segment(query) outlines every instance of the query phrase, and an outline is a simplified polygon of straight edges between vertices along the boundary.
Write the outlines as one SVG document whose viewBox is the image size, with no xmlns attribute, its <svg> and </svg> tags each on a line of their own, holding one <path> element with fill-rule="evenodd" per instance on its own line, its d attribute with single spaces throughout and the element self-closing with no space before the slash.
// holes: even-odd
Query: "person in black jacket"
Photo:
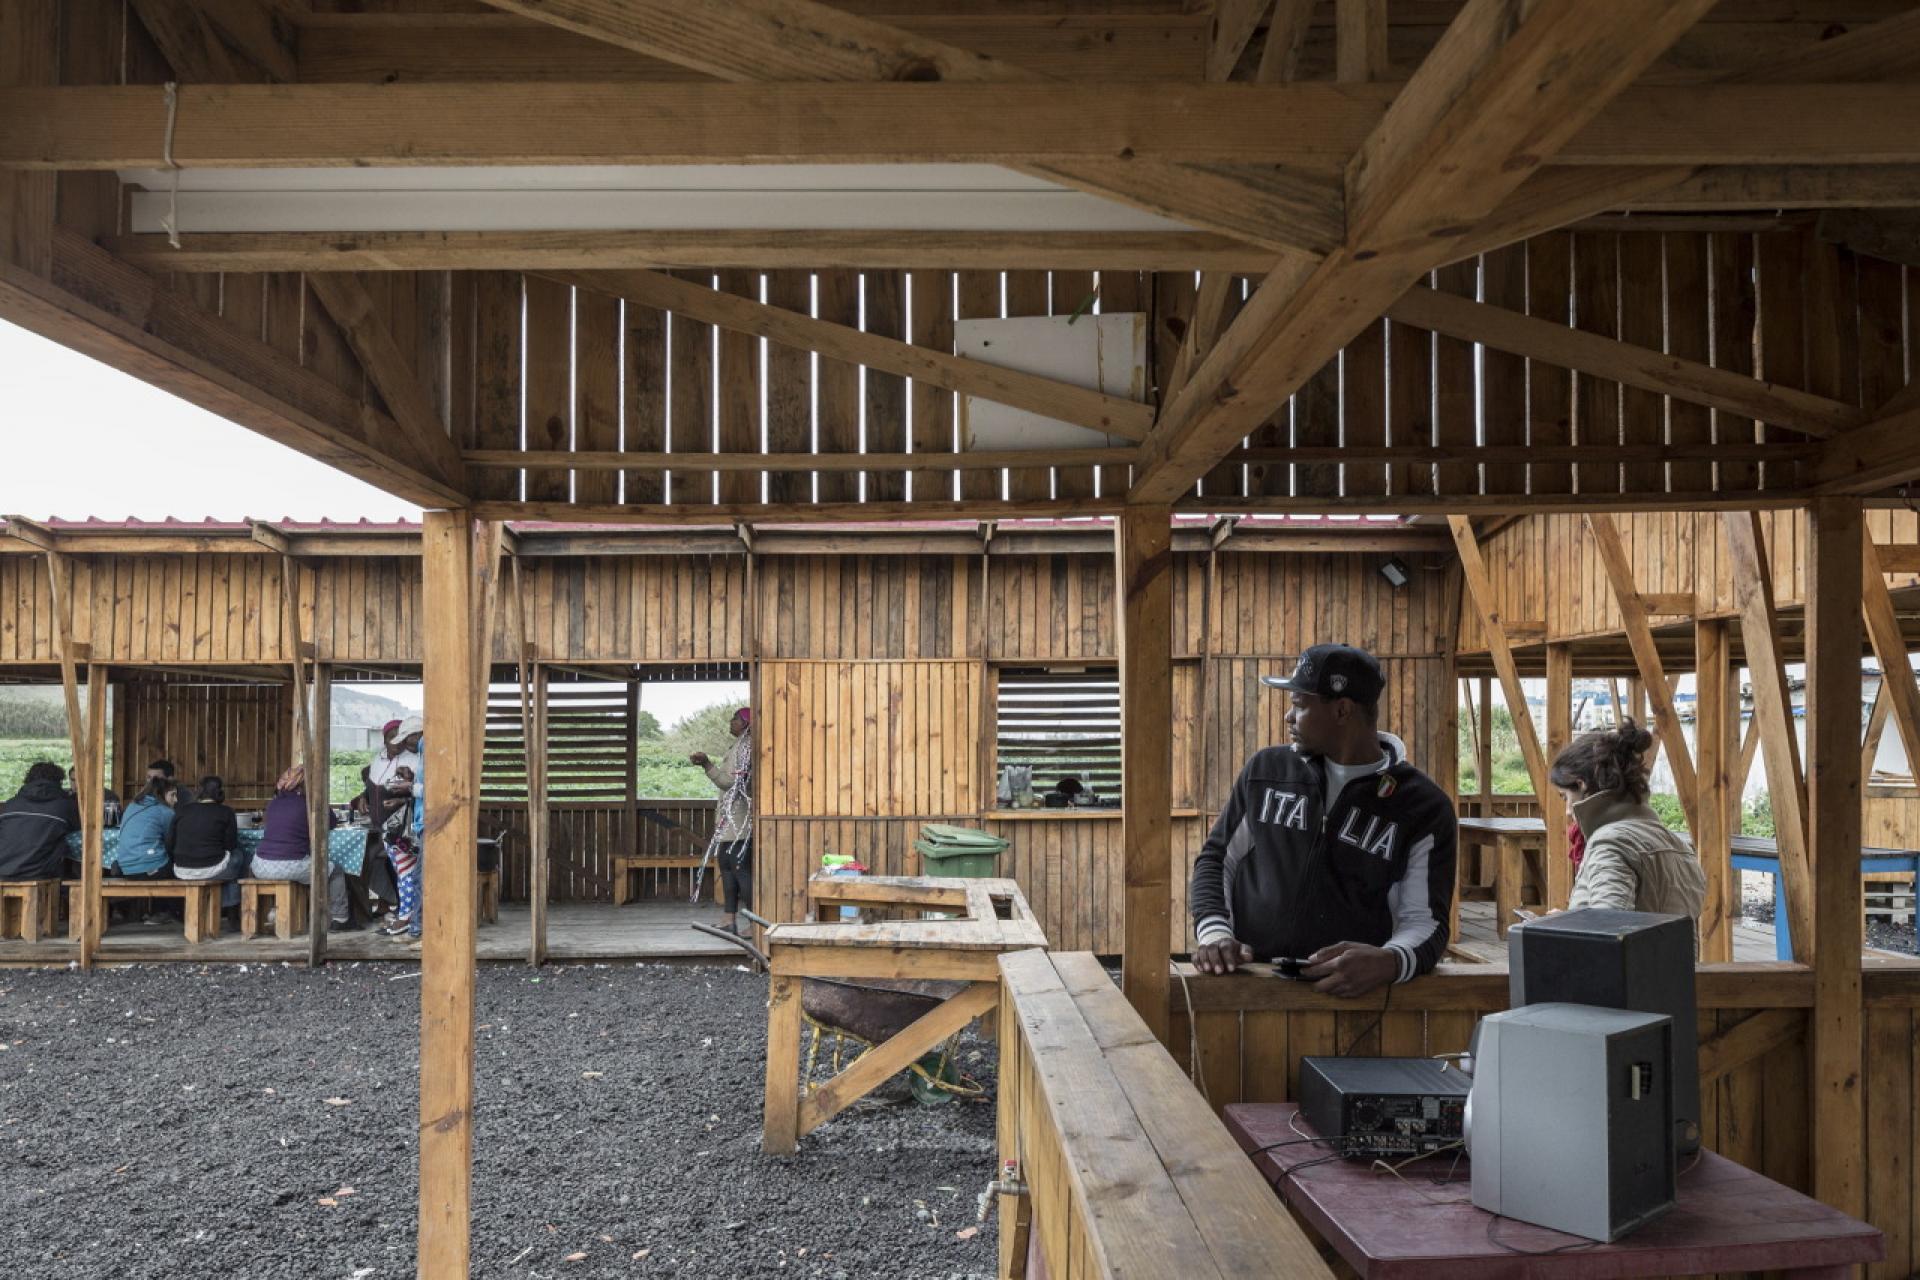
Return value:
<svg viewBox="0 0 1920 1280">
<path fill-rule="evenodd" d="M 1377 708 L 1386 680 L 1372 655 L 1348 645 L 1318 645 L 1305 651 L 1291 677 L 1262 677 L 1263 684 L 1288 690 L 1292 703 L 1285 719 L 1292 745 L 1263 748 L 1248 761 L 1194 864 L 1188 900 L 1196 926 L 1195 967 L 1206 973 L 1225 973 L 1250 960 L 1291 958 L 1306 962 L 1300 975 L 1328 994 L 1350 998 L 1431 970 L 1446 948 L 1455 870 L 1457 827 L 1453 806 L 1444 790 L 1408 762 L 1399 740 L 1377 728 Z"/>
<path fill-rule="evenodd" d="M 20 790 L 0 807 L 0 880 L 23 881 L 60 878 L 68 858 L 67 835 L 79 829 L 80 819 L 76 800 L 62 788 L 63 772 L 59 764 L 43 761 L 31 765 Z"/>
<path fill-rule="evenodd" d="M 236 813 L 224 801 L 224 779 L 212 775 L 202 778 L 194 799 L 179 802 L 174 823 L 168 830 L 165 841 L 176 879 L 198 881 L 214 880 L 226 882 L 222 888 L 223 908 L 238 908 L 239 900 L 238 880 L 246 875 L 250 858 L 241 850 Z"/>
</svg>

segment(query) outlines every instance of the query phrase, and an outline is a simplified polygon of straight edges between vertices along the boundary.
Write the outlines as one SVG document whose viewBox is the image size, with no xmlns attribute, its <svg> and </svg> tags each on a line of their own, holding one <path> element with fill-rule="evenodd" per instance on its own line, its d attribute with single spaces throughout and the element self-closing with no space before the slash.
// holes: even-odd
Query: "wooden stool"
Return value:
<svg viewBox="0 0 1920 1280">
<path fill-rule="evenodd" d="M 483 923 L 495 923 L 498 919 L 500 896 L 500 872 L 496 869 L 478 872 L 478 922 Z"/>
<path fill-rule="evenodd" d="M 280 940 L 289 940 L 307 933 L 311 894 L 307 884 L 292 881 L 269 879 L 245 879 L 240 882 L 241 896 L 240 935 L 250 940 L 262 932 L 262 899 L 275 909 L 274 933 Z"/>
<path fill-rule="evenodd" d="M 0 938 L 17 938 L 30 942 L 53 936 L 57 930 L 59 880 L 55 879 L 28 881 L 0 882 Z"/>
<path fill-rule="evenodd" d="M 620 906 L 638 897 L 633 878 L 641 871 L 654 869 L 697 870 L 704 860 L 700 857 L 680 856 L 658 856 L 614 855 L 611 860 L 613 875 L 613 903 Z M 722 888 L 718 875 L 713 878 L 713 894 L 716 902 L 722 901 Z"/>
<path fill-rule="evenodd" d="M 195 943 L 219 937 L 221 930 L 221 910 L 220 899 L 223 883 L 219 881 L 139 880 L 106 879 L 101 886 L 102 900 L 142 898 L 179 898 L 182 902 L 186 942 Z M 63 882 L 69 893 L 69 939 L 76 942 L 80 940 L 82 882 L 71 880 Z"/>
</svg>

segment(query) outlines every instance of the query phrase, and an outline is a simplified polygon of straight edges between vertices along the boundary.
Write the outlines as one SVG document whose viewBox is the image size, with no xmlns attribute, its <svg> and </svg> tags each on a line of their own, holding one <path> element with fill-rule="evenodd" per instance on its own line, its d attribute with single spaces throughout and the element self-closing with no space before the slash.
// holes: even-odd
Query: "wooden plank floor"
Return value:
<svg viewBox="0 0 1920 1280">
<path fill-rule="evenodd" d="M 713 922 L 719 913 L 711 903 L 693 904 L 682 901 L 647 901 L 615 907 L 609 904 L 556 904 L 549 909 L 549 959 L 558 962 L 692 960 L 723 962 L 745 959 L 744 952 L 688 927 L 694 921 Z M 102 938 L 101 960 L 106 963 L 255 963 L 304 962 L 307 952 L 304 940 L 284 942 L 269 936 L 244 941 L 230 930 L 217 940 L 186 944 L 179 926 L 121 925 L 109 929 Z M 524 904 L 503 904 L 497 922 L 478 929 L 477 956 L 483 962 L 526 962 L 530 936 L 530 911 Z M 328 955 L 335 960 L 417 962 L 418 952 L 371 931 L 332 935 Z M 0 965 L 63 965 L 78 959 L 78 945 L 62 939 L 31 944 L 15 940 L 0 942 Z"/>
<path fill-rule="evenodd" d="M 1494 904 L 1481 901 L 1469 901 L 1461 904 L 1461 936 L 1450 950 L 1455 959 L 1505 963 L 1507 943 L 1495 933 Z M 1773 927 L 1743 919 L 1735 925 L 1733 959 L 1737 962 L 1771 962 L 1775 960 L 1775 937 Z M 1912 960 L 1911 955 L 1868 947 L 1862 952 L 1866 957 Z"/>
</svg>

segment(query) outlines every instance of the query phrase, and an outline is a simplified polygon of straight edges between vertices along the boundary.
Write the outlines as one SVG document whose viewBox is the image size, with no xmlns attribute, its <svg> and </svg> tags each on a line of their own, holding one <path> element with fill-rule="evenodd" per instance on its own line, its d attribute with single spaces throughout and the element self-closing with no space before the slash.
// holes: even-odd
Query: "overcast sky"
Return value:
<svg viewBox="0 0 1920 1280">
<path fill-rule="evenodd" d="M 83 355 L 0 320 L 0 417 L 10 449 L 0 470 L 0 511 L 37 518 L 182 519 L 418 519 L 419 508 Z"/>
</svg>

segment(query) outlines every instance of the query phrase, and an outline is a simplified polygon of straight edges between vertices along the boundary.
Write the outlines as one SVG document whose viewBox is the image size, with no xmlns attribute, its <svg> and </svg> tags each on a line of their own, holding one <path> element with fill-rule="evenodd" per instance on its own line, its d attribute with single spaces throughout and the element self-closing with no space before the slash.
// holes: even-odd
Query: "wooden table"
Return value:
<svg viewBox="0 0 1920 1280">
<path fill-rule="evenodd" d="M 1047 946 L 1047 939 L 1013 880 L 904 877 L 840 877 L 816 872 L 808 882 L 811 923 L 774 925 L 765 936 L 771 963 L 763 1150 L 774 1155 L 793 1152 L 800 1138 L 902 1070 L 998 1003 L 1001 953 Z M 808 977 L 849 981 L 930 979 L 965 982 L 969 985 L 896 1034 L 862 1054 L 827 1083 L 803 1091 L 799 1081 L 803 983 Z M 952 913 L 950 918 L 893 920 L 868 923 L 823 923 L 819 917 L 844 905 L 870 910 Z"/>
<path fill-rule="evenodd" d="M 1731 865 L 1737 870 L 1750 870 L 1773 876 L 1774 920 L 1777 960 L 1790 961 L 1794 958 L 1784 895 L 1780 890 L 1780 860 L 1776 842 L 1772 837 L 1733 836 Z M 1863 875 L 1906 875 L 1920 891 L 1920 851 L 1863 846 L 1861 853 L 1861 871 Z M 1920 910 L 1920 896 L 1915 902 Z"/>
<path fill-rule="evenodd" d="M 1459 856 L 1456 861 L 1456 887 L 1450 924 L 1450 941 L 1458 941 L 1460 900 L 1471 891 L 1491 890 L 1498 936 L 1504 939 L 1514 919 L 1513 909 L 1526 905 L 1544 911 L 1546 904 L 1521 901 L 1529 854 L 1537 856 L 1536 868 L 1543 893 L 1546 882 L 1546 827 L 1543 819 L 1516 817 L 1465 817 L 1458 819 Z M 1491 849 L 1492 886 L 1468 882 L 1469 850 L 1475 848 Z"/>
<path fill-rule="evenodd" d="M 1883 1259 L 1886 1247 L 1881 1231 L 1708 1151 L 1679 1177 L 1676 1207 L 1614 1244 L 1583 1243 L 1581 1238 L 1499 1217 L 1472 1206 L 1466 1162 L 1444 1182 L 1452 1156 L 1434 1156 L 1404 1171 L 1407 1181 L 1373 1170 L 1365 1160 L 1336 1160 L 1301 1168 L 1325 1154 L 1320 1144 L 1300 1143 L 1291 1122 L 1298 1108 L 1290 1104 L 1229 1104 L 1222 1117 L 1244 1150 L 1251 1152 L 1273 1143 L 1296 1141 L 1252 1157 L 1287 1202 L 1366 1280 L 1513 1280 L 1520 1277 L 1577 1277 L 1581 1279 L 1775 1270 L 1798 1280 L 1840 1280 L 1859 1264 Z"/>
</svg>

